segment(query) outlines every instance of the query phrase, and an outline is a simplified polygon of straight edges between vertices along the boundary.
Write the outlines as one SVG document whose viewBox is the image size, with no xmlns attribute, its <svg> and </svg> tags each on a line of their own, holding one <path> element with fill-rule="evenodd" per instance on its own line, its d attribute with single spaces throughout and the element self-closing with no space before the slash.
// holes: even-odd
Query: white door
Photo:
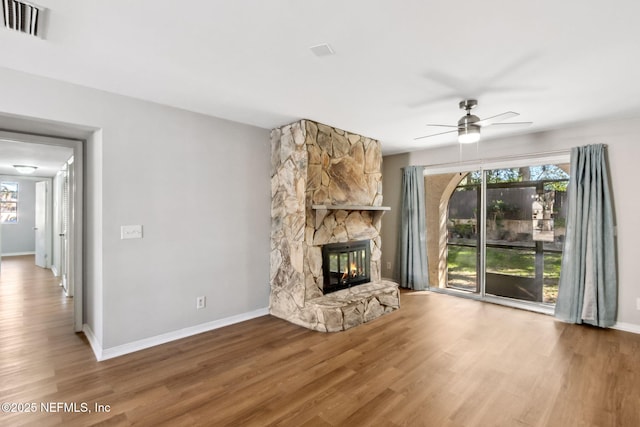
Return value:
<svg viewBox="0 0 640 427">
<path fill-rule="evenodd" d="M 51 255 L 51 268 L 55 276 L 60 278 L 60 285 L 64 290 L 67 296 L 72 296 L 69 291 L 68 282 L 68 265 L 67 261 L 69 246 L 68 242 L 69 228 L 69 182 L 67 168 L 67 163 L 57 174 L 52 184 L 53 198 L 53 210 L 52 214 L 53 222 L 53 230 L 52 239 L 53 245 Z"/>
<path fill-rule="evenodd" d="M 82 225 L 83 221 L 82 216 L 82 204 L 83 183 L 82 178 L 83 174 L 82 169 L 82 147 L 81 145 L 76 149 L 76 154 L 67 163 L 67 177 L 66 181 L 67 200 L 65 204 L 67 208 L 66 217 L 67 226 L 65 232 L 66 236 L 65 274 L 67 278 L 68 293 L 74 297 L 74 328 L 76 332 L 81 331 L 83 327 L 83 296 L 82 273 Z"/>
<path fill-rule="evenodd" d="M 68 172 L 65 170 L 62 175 L 61 220 L 60 235 L 59 233 L 61 247 L 60 258 L 60 267 L 61 283 L 65 290 L 67 296 L 73 296 L 73 289 L 69 285 L 68 277 L 69 265 L 69 246 L 68 242 L 69 226 L 69 181 Z"/>
<path fill-rule="evenodd" d="M 35 203 L 35 225 L 34 229 L 35 233 L 35 264 L 40 267 L 44 268 L 48 267 L 47 262 L 48 258 L 46 232 L 47 234 L 47 194 L 48 186 L 46 181 L 36 182 Z"/>
</svg>

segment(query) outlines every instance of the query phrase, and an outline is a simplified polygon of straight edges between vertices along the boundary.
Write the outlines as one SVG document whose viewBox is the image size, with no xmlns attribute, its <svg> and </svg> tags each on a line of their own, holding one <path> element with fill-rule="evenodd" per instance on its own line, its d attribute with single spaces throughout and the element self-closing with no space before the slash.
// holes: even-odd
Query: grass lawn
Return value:
<svg viewBox="0 0 640 427">
<path fill-rule="evenodd" d="M 487 248 L 486 259 L 487 272 L 533 278 L 535 274 L 535 251 L 497 248 Z M 475 290 L 476 274 L 476 248 L 460 246 L 448 245 L 448 268 L 449 276 L 453 281 L 452 286 Z M 560 276 L 561 254 L 557 253 L 544 253 L 543 300 L 546 303 L 555 303 L 557 295 L 557 284 Z"/>
</svg>

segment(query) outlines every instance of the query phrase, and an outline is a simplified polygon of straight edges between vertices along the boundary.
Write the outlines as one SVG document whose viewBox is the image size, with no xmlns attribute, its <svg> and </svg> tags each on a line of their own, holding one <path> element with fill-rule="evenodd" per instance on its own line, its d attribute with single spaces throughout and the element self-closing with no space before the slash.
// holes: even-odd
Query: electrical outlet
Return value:
<svg viewBox="0 0 640 427">
<path fill-rule="evenodd" d="M 196 307 L 198 310 L 206 307 L 206 297 L 204 296 L 198 296 L 196 300 Z"/>
<path fill-rule="evenodd" d="M 637 310 L 640 310 L 640 298 L 637 298 L 636 301 L 636 306 Z"/>
<path fill-rule="evenodd" d="M 391 262 L 387 262 L 386 265 L 387 270 L 391 270 Z"/>
</svg>

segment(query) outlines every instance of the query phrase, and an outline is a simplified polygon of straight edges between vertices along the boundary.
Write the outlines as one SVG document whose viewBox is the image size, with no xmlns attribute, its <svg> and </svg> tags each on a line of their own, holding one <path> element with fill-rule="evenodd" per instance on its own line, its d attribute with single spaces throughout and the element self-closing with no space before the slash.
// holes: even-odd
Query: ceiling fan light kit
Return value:
<svg viewBox="0 0 640 427">
<path fill-rule="evenodd" d="M 458 142 L 462 144 L 466 144 L 475 143 L 480 140 L 480 127 L 473 125 L 468 125 L 463 128 L 459 128 L 458 133 Z"/>
</svg>

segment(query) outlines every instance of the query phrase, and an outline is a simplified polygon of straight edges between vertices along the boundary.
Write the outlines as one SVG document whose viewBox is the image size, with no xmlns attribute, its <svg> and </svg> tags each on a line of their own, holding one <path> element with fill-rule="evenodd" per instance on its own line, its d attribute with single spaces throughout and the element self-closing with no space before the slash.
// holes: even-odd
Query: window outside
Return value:
<svg viewBox="0 0 640 427">
<path fill-rule="evenodd" d="M 0 182 L 0 222 L 3 224 L 14 224 L 18 222 L 18 183 L 12 182 Z"/>
<path fill-rule="evenodd" d="M 565 230 L 566 204 L 566 192 L 568 181 L 568 164 L 558 164 L 505 169 L 485 170 L 486 188 L 486 202 L 484 224 L 478 224 L 479 204 L 483 173 L 479 171 L 469 173 L 461 180 L 449 199 L 447 218 L 447 266 L 448 274 L 447 287 L 479 293 L 479 274 L 485 274 L 485 294 L 547 304 L 555 304 Z M 486 253 L 485 272 L 479 271 L 479 249 L 484 245 Z M 478 226 L 485 228 L 486 241 L 480 242 Z"/>
</svg>

